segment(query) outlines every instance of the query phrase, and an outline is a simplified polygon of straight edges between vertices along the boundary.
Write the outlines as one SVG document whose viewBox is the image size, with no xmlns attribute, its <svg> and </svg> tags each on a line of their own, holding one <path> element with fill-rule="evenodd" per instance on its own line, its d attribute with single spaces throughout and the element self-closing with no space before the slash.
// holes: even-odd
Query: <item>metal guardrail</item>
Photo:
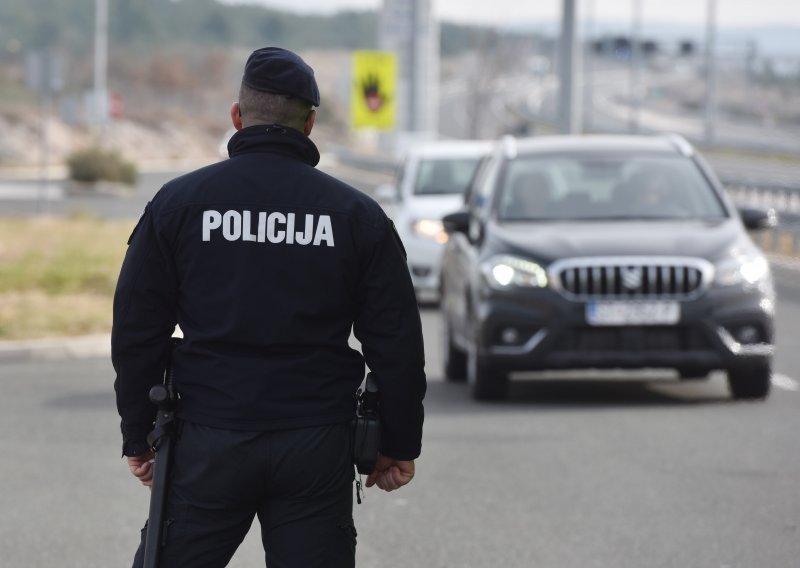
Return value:
<svg viewBox="0 0 800 568">
<path fill-rule="evenodd" d="M 730 182 L 725 184 L 725 189 L 736 205 L 748 207 L 757 207 L 761 209 L 774 209 L 778 216 L 779 225 L 797 225 L 800 221 L 800 186 L 794 187 L 781 185 L 752 183 Z"/>
<path fill-rule="evenodd" d="M 726 187 L 726 191 L 736 205 L 769 209 L 774 209 L 778 216 L 778 225 L 772 229 L 753 232 L 752 236 L 756 243 L 765 251 L 779 254 L 790 257 L 800 258 L 800 187 L 777 186 L 773 184 L 756 184 L 728 183 Z"/>
<path fill-rule="evenodd" d="M 792 217 L 800 217 L 800 187 L 792 188 L 746 184 L 726 184 L 726 190 L 737 205 L 744 205 L 762 208 L 773 209 L 779 214 L 788 215 Z"/>
</svg>

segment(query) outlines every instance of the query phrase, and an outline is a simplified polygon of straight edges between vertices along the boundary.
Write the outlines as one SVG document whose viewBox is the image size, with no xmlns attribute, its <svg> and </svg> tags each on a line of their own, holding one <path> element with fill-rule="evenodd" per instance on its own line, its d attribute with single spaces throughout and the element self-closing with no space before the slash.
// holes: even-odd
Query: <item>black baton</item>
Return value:
<svg viewBox="0 0 800 568">
<path fill-rule="evenodd" d="M 151 489 L 149 513 L 144 553 L 144 568 L 158 568 L 165 528 L 164 521 L 172 450 L 175 438 L 174 425 L 174 412 L 176 404 L 176 396 L 173 389 L 173 374 L 172 355 L 180 340 L 172 337 L 165 375 L 164 384 L 156 385 L 149 392 L 150 401 L 157 406 L 158 410 L 153 431 L 148 435 L 147 440 L 155 454 L 153 479 Z"/>
</svg>

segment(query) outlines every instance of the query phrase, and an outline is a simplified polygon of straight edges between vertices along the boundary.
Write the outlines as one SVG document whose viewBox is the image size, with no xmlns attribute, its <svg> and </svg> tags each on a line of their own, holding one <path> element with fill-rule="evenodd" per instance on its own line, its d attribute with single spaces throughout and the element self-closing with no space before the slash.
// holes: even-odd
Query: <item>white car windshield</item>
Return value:
<svg viewBox="0 0 800 568">
<path fill-rule="evenodd" d="M 545 155 L 532 157 L 521 157 L 509 162 L 507 170 L 501 180 L 496 203 L 498 219 L 508 221 L 539 220 L 667 219 L 721 218 L 727 216 L 722 203 L 695 163 L 688 158 L 677 156 L 639 155 L 593 155 L 559 156 Z"/>
<path fill-rule="evenodd" d="M 463 194 L 472 179 L 481 158 L 474 158 L 463 158 L 429 159 L 421 160 L 418 167 L 413 192 L 416 195 Z"/>
</svg>

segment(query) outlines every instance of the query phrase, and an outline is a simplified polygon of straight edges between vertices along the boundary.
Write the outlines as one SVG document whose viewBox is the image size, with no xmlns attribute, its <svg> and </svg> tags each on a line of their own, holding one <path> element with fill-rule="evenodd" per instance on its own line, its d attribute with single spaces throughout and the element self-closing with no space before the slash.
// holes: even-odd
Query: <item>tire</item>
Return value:
<svg viewBox="0 0 800 568">
<path fill-rule="evenodd" d="M 699 367 L 683 367 L 677 369 L 679 375 L 681 380 L 698 380 L 707 379 L 710 372 L 710 370 L 705 368 Z"/>
<path fill-rule="evenodd" d="M 467 354 L 462 351 L 452 343 L 452 340 L 448 337 L 445 347 L 444 358 L 444 380 L 456 383 L 462 383 L 467 380 Z"/>
<path fill-rule="evenodd" d="M 443 323 L 443 345 L 444 367 L 444 374 L 445 380 L 453 382 L 462 382 L 466 381 L 467 375 L 467 354 L 461 350 L 454 344 L 449 323 Z"/>
<path fill-rule="evenodd" d="M 745 400 L 766 399 L 769 395 L 771 384 L 771 366 L 768 364 L 757 364 L 728 369 L 727 373 L 729 389 L 734 400 Z"/>
<path fill-rule="evenodd" d="M 509 378 L 507 374 L 499 372 L 493 367 L 488 359 L 478 356 L 473 350 L 468 353 L 467 370 L 467 380 L 470 384 L 472 397 L 476 400 L 486 401 L 495 400 L 502 400 L 508 397 L 509 383 Z"/>
</svg>

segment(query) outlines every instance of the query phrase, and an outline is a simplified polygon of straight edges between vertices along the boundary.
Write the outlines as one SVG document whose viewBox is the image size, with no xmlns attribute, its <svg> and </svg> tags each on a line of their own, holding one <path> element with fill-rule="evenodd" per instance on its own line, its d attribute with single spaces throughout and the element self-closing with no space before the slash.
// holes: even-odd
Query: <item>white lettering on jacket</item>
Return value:
<svg viewBox="0 0 800 568">
<path fill-rule="evenodd" d="M 334 247 L 334 238 L 331 220 L 329 215 L 306 214 L 302 217 L 302 230 L 297 229 L 300 219 L 296 219 L 295 213 L 267 212 L 258 212 L 229 210 L 222 213 L 215 210 L 205 210 L 202 215 L 202 242 L 208 242 L 221 237 L 228 241 L 249 241 L 261 243 L 310 245 L 317 246 L 324 245 Z"/>
</svg>

